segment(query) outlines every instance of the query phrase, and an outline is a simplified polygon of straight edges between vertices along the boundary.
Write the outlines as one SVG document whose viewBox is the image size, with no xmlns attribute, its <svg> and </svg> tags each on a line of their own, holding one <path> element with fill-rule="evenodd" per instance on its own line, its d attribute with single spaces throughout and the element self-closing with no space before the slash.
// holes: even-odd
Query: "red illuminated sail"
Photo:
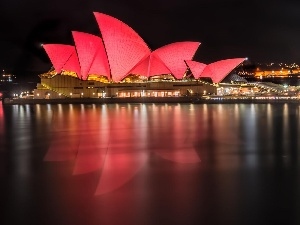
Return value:
<svg viewBox="0 0 300 225">
<path fill-rule="evenodd" d="M 161 60 L 161 59 L 157 57 L 153 54 L 151 54 L 139 63 L 131 70 L 129 74 L 135 74 L 142 75 L 148 77 L 156 75 L 167 74 L 171 74 L 171 72 L 167 67 Z"/>
<path fill-rule="evenodd" d="M 106 50 L 111 71 L 111 75 L 114 81 L 118 81 L 122 80 L 135 65 L 139 62 L 146 56 L 150 54 L 150 50 L 146 44 L 140 36 L 130 27 L 116 18 L 100 13 L 95 12 L 94 14 L 100 29 Z"/>
<path fill-rule="evenodd" d="M 149 54 L 149 55 L 145 57 L 138 63 L 136 65 L 128 74 L 135 74 L 148 77 L 149 72 L 150 60 L 150 55 L 152 54 Z"/>
<path fill-rule="evenodd" d="M 211 78 L 214 83 L 218 83 L 222 81 L 231 71 L 245 60 L 245 58 L 234 58 L 236 59 L 231 59 L 221 60 L 210 64 L 206 66 L 201 75 L 201 77 L 211 77 Z"/>
<path fill-rule="evenodd" d="M 74 31 L 72 32 L 80 64 L 81 70 L 81 79 L 86 80 L 89 74 L 93 74 L 104 75 L 109 77 L 109 70 L 108 63 L 103 43 L 101 38 L 91 34 L 80 32 Z"/>
<path fill-rule="evenodd" d="M 164 46 L 154 51 L 153 54 L 161 59 L 164 63 L 170 70 L 174 76 L 178 79 L 182 79 L 183 76 L 186 71 L 187 67 L 184 61 L 185 60 L 191 60 L 193 57 L 200 44 L 199 42 L 176 42 Z"/>
<path fill-rule="evenodd" d="M 57 73 L 60 73 L 63 67 L 73 53 L 75 53 L 75 48 L 74 46 L 59 44 L 44 44 L 43 47 L 45 50 L 52 63 L 54 68 Z"/>
<path fill-rule="evenodd" d="M 79 79 L 80 77 L 81 79 L 81 74 L 79 62 L 76 52 L 74 51 L 71 55 L 67 62 L 65 64 L 62 69 L 66 71 L 71 71 L 76 73 Z"/>
<path fill-rule="evenodd" d="M 198 79 L 201 74 L 207 65 L 203 63 L 198 62 L 190 60 L 187 60 L 185 61 L 188 66 L 190 69 L 195 79 Z"/>
<path fill-rule="evenodd" d="M 102 43 L 102 47 L 100 47 L 96 53 L 96 55 L 93 61 L 89 71 L 89 74 L 94 74 L 101 75 L 105 76 L 109 78 L 111 77 L 110 74 L 110 70 L 108 62 L 107 56 L 104 49 L 103 42 Z"/>
</svg>

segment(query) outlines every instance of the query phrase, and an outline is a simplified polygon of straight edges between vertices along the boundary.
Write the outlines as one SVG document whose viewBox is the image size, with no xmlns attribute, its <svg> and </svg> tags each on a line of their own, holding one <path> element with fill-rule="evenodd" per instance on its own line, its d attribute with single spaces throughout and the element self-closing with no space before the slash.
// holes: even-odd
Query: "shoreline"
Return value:
<svg viewBox="0 0 300 225">
<path fill-rule="evenodd" d="M 257 104 L 278 103 L 300 103 L 300 99 L 296 98 L 289 98 L 287 95 L 286 98 L 252 98 L 238 97 L 234 98 L 220 97 L 215 97 L 207 99 L 199 97 L 154 97 L 118 98 L 73 98 L 51 99 L 10 99 L 8 98 L 2 99 L 2 104 L 7 105 L 14 105 L 37 104 L 112 104 L 149 103 L 174 103 L 172 104 L 180 103 L 203 104 L 249 104 L 253 103 Z"/>
</svg>

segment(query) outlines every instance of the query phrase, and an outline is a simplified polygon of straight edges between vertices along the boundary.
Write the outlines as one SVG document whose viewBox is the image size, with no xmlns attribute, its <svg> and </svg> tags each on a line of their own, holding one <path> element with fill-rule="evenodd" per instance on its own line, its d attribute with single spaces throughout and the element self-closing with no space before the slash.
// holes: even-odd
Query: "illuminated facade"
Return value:
<svg viewBox="0 0 300 225">
<path fill-rule="evenodd" d="M 53 65 L 54 69 L 44 74 L 40 74 L 41 82 L 35 92 L 37 97 L 41 98 L 46 96 L 63 97 L 153 97 L 180 96 L 188 94 L 195 94 L 200 95 L 204 93 L 216 94 L 216 88 L 215 84 L 220 82 L 226 76 L 236 67 L 246 59 L 241 58 L 224 60 L 207 65 L 192 60 L 200 44 L 199 42 L 184 41 L 172 43 L 152 51 L 138 34 L 129 26 L 116 18 L 100 13 L 94 13 L 102 38 L 94 35 L 76 31 L 72 31 L 74 42 L 74 46 L 70 45 L 54 44 L 45 44 L 43 46 Z M 189 67 L 195 79 L 185 79 Z M 201 81 L 201 78 L 212 78 L 214 84 Z"/>
<path fill-rule="evenodd" d="M 55 75 L 49 78 L 49 73 L 40 75 L 41 81 L 34 93 L 34 98 L 87 98 L 110 97 L 174 97 L 190 95 L 190 96 L 195 95 L 212 94 L 217 92 L 217 87 L 211 84 L 206 84 L 198 80 L 184 81 L 178 81 L 174 80 L 163 81 L 163 78 L 159 81 L 151 81 L 133 80 L 136 78 L 127 78 L 128 82 L 110 83 L 104 81 L 106 80 L 101 81 L 91 80 L 81 80 L 75 77 L 68 75 L 59 76 Z"/>
</svg>

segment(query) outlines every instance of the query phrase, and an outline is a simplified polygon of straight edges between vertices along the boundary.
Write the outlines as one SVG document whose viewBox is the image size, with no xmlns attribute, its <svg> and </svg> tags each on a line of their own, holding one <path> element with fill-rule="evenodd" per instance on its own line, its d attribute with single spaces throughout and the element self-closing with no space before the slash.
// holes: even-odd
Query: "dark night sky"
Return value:
<svg viewBox="0 0 300 225">
<path fill-rule="evenodd" d="M 98 27 L 93 15 L 94 11 L 105 13 L 115 17 L 126 23 L 139 33 L 149 46 L 154 49 L 176 41 L 198 41 L 202 43 L 195 56 L 195 60 L 207 63 L 227 58 L 246 57 L 255 62 L 300 62 L 300 2 L 288 0 L 251 0 L 247 1 L 227 0 L 154 0 L 148 1 L 140 0 L 18 0 L 0 0 L 0 55 L 0 68 L 12 71 L 46 71 L 50 68 L 51 64 L 43 49 L 40 47 L 40 43 L 52 43 L 73 44 L 71 31 L 75 30 L 100 35 Z"/>
</svg>

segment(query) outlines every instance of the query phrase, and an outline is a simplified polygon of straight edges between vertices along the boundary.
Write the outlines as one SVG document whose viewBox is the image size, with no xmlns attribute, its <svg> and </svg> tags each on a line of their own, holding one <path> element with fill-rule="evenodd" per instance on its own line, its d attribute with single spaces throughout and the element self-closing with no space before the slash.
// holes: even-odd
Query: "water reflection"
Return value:
<svg viewBox="0 0 300 225">
<path fill-rule="evenodd" d="M 3 108 L 2 104 L 0 102 L 0 154 L 2 155 L 5 148 L 6 143 L 5 130 L 5 122 Z M 4 172 L 5 168 L 5 164 L 4 157 L 1 157 L 0 160 L 0 174 L 1 176 Z"/>
<path fill-rule="evenodd" d="M 0 106 L 0 149 L 4 149 L 4 147 L 3 147 L 5 143 L 4 141 L 5 139 L 4 134 L 5 122 L 3 112 L 3 107 L 1 103 Z"/>
<path fill-rule="evenodd" d="M 0 106 L 1 190 L 6 207 L 5 215 L 9 220 L 9 224 L 149 224 L 255 224 L 272 222 L 296 224 L 299 222 L 300 170 L 299 159 L 300 107 L 296 104 L 130 104 L 92 105 L 71 105 Z M 281 212 L 271 216 L 270 212 Z"/>
<path fill-rule="evenodd" d="M 102 168 L 100 183 L 106 188 L 98 187 L 96 193 L 101 194 L 108 191 L 109 186 L 112 190 L 116 188 L 111 184 L 115 184 L 120 187 L 120 183 L 126 183 L 142 165 L 143 160 L 134 160 L 135 157 L 144 158 L 146 154 L 153 152 L 168 160 L 180 163 L 196 163 L 200 161 L 199 157 L 195 149 L 195 145 L 194 141 L 198 136 L 195 126 L 196 122 L 196 116 L 195 112 L 188 117 L 185 116 L 186 111 L 182 111 L 180 105 L 169 105 L 159 106 L 158 109 L 164 112 L 157 116 L 157 110 L 153 110 L 154 114 L 153 116 L 151 108 L 158 106 L 152 105 L 137 105 L 117 105 L 115 109 L 108 111 L 107 106 L 103 106 L 97 111 L 95 106 L 81 105 L 79 110 L 74 110 L 74 106 L 65 109 L 63 114 L 61 104 L 51 109 L 53 114 L 52 125 L 52 140 L 47 154 L 45 158 L 46 161 L 54 161 L 75 160 L 73 174 L 81 174 L 91 172 Z M 107 176 L 112 177 L 118 182 L 111 182 L 108 186 L 109 181 L 104 182 Z M 119 159 L 123 159 L 124 163 L 127 167 L 118 167 Z M 108 163 L 113 164 L 114 172 L 113 171 Z M 128 153 L 130 157 L 123 155 Z M 116 175 L 122 172 L 122 176 Z M 136 161 L 140 163 L 133 163 Z"/>
</svg>

